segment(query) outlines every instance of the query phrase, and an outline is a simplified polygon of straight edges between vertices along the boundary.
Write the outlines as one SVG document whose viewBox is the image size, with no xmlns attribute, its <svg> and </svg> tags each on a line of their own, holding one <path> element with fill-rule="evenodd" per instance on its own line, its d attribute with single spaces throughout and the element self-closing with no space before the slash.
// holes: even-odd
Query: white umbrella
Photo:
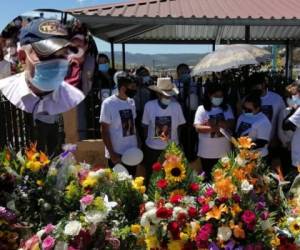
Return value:
<svg viewBox="0 0 300 250">
<path fill-rule="evenodd" d="M 207 55 L 193 68 L 192 75 L 201 75 L 207 73 L 215 72 L 219 72 L 230 69 L 237 68 L 244 65 L 256 65 L 266 61 L 270 60 L 271 56 L 270 52 L 262 48 L 257 47 L 252 45 L 242 44 L 237 44 L 235 45 L 226 45 Z"/>
</svg>

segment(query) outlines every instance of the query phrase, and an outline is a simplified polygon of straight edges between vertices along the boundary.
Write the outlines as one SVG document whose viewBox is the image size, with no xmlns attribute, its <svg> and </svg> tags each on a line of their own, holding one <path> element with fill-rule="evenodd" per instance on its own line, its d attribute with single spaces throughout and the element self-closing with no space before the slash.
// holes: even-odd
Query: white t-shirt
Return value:
<svg viewBox="0 0 300 250">
<path fill-rule="evenodd" d="M 2 60 L 1 62 L 0 60 L 0 79 L 6 78 L 7 77 L 11 75 L 11 64 L 7 61 L 6 60 Z"/>
<path fill-rule="evenodd" d="M 162 141 L 159 137 L 163 132 L 167 135 L 169 135 L 170 140 L 176 142 L 177 144 L 179 143 L 178 136 L 178 126 L 186 123 L 181 107 L 177 101 L 172 101 L 166 109 L 161 108 L 157 100 L 153 100 L 146 103 L 144 110 L 142 121 L 144 125 L 148 126 L 148 133 L 146 141 L 147 146 L 153 149 L 159 150 L 163 150 L 167 147 L 167 142 Z"/>
<path fill-rule="evenodd" d="M 293 135 L 291 148 L 292 152 L 292 162 L 293 166 L 297 166 L 296 167 L 300 165 L 300 109 L 299 107 L 296 111 L 289 119 L 297 128 Z"/>
<path fill-rule="evenodd" d="M 267 116 L 272 125 L 271 136 L 270 138 L 272 139 L 276 136 L 277 128 L 278 118 L 280 111 L 286 107 L 286 106 L 281 96 L 271 91 L 268 91 L 266 95 L 262 97 L 261 98 L 261 109 L 263 113 Z"/>
<path fill-rule="evenodd" d="M 60 85 L 58 89 L 42 97 L 38 96 L 30 90 L 26 82 L 25 77 L 25 72 L 22 73 L 13 75 L 4 79 L 0 80 L 0 92 L 14 105 L 18 108 L 29 113 L 44 115 L 53 115 L 62 113 L 67 111 L 77 106 L 86 96 L 77 88 L 63 81 Z"/>
<path fill-rule="evenodd" d="M 231 149 L 231 144 L 222 134 L 218 132 L 218 133 L 198 133 L 199 140 L 198 149 L 198 156 L 203 158 L 214 159 L 220 158 L 226 155 Z M 203 104 L 197 108 L 194 123 L 194 125 L 204 124 L 207 120 L 214 120 L 216 123 L 221 120 L 229 120 L 234 118 L 232 111 L 228 104 L 228 110 L 224 111 L 219 107 L 214 107 L 209 111 L 205 111 Z"/>
<path fill-rule="evenodd" d="M 101 122 L 109 124 L 109 131 L 113 149 L 115 152 L 121 155 L 128 149 L 133 147 L 137 147 L 137 140 L 135 126 L 136 111 L 134 101 L 133 99 L 129 98 L 126 100 L 122 100 L 115 95 L 114 95 L 105 99 L 102 104 L 100 116 L 100 124 Z M 105 157 L 109 159 L 110 157 L 108 150 L 105 147 Z"/>
<path fill-rule="evenodd" d="M 260 139 L 270 141 L 271 129 L 271 124 L 267 117 L 261 112 L 259 112 L 259 113 L 253 116 L 246 116 L 245 114 L 241 114 L 238 119 L 236 129 L 236 133 L 238 137 L 243 136 L 249 136 L 254 142 L 256 139 Z M 266 145 L 262 148 L 258 149 L 263 157 L 267 155 L 268 155 L 268 145 Z"/>
<path fill-rule="evenodd" d="M 290 108 L 285 108 L 281 110 L 278 117 L 278 124 L 277 126 L 278 136 L 283 146 L 284 147 L 290 149 L 292 139 L 294 132 L 290 130 L 287 131 L 282 129 L 283 120 L 290 114 L 291 110 Z"/>
</svg>

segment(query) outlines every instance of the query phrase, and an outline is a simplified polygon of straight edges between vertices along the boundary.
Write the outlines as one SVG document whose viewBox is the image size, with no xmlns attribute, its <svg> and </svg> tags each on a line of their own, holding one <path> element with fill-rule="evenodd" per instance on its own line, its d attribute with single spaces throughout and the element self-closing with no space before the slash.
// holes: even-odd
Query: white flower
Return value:
<svg viewBox="0 0 300 250">
<path fill-rule="evenodd" d="M 169 209 L 174 207 L 173 206 L 172 204 L 168 202 L 168 203 L 165 204 L 165 207 Z"/>
<path fill-rule="evenodd" d="M 268 219 L 261 222 L 262 231 L 263 229 L 264 231 L 268 230 L 272 228 L 272 225 Z"/>
<path fill-rule="evenodd" d="M 230 162 L 230 161 L 229 157 L 225 156 L 226 157 L 221 158 L 221 162 L 224 164 L 226 164 Z"/>
<path fill-rule="evenodd" d="M 235 158 L 235 162 L 240 166 L 244 166 L 247 162 L 244 158 L 243 160 L 239 155 Z"/>
<path fill-rule="evenodd" d="M 145 206 L 146 211 L 148 211 L 155 207 L 155 206 L 154 202 L 150 201 L 146 203 Z"/>
<path fill-rule="evenodd" d="M 146 227 L 150 226 L 150 221 L 149 221 L 147 212 L 143 214 L 141 218 L 140 223 L 142 227 Z"/>
<path fill-rule="evenodd" d="M 81 229 L 81 227 L 82 227 L 80 222 L 75 220 L 73 221 L 69 221 L 66 225 L 64 229 L 64 234 L 70 236 L 77 236 L 79 233 Z"/>
<path fill-rule="evenodd" d="M 173 212 L 173 218 L 176 220 L 179 214 L 187 214 L 187 211 L 181 207 L 174 207 Z"/>
<path fill-rule="evenodd" d="M 241 184 L 241 189 L 243 193 L 249 193 L 252 189 L 253 191 L 253 185 L 250 184 L 247 180 L 243 180 Z"/>
<path fill-rule="evenodd" d="M 62 241 L 57 241 L 55 245 L 55 246 L 54 250 L 67 250 L 68 246 L 68 244 L 66 242 Z"/>
<path fill-rule="evenodd" d="M 104 200 L 103 200 L 105 205 L 107 209 L 107 213 L 109 213 L 112 209 L 113 208 L 118 205 L 118 203 L 113 201 L 111 202 L 108 201 L 108 197 L 109 196 L 105 195 Z"/>
<path fill-rule="evenodd" d="M 219 227 L 218 229 L 217 236 L 218 240 L 223 241 L 228 241 L 230 238 L 232 234 L 232 232 L 230 228 L 229 227 L 225 227 L 225 226 L 223 227 Z"/>
<path fill-rule="evenodd" d="M 146 202 L 148 201 L 148 194 L 147 196 L 144 192 L 143 197 L 143 201 Z"/>
<path fill-rule="evenodd" d="M 119 172 L 121 173 L 117 173 L 117 176 L 119 181 L 132 180 L 132 176 L 124 172 Z"/>
<path fill-rule="evenodd" d="M 195 201 L 195 197 L 191 196 L 185 196 L 182 201 L 183 202 L 186 204 L 190 205 L 190 206 L 195 204 L 196 202 Z"/>
<path fill-rule="evenodd" d="M 92 211 L 87 211 L 85 214 L 85 221 L 92 224 L 97 224 L 104 221 L 106 219 L 107 213 L 105 212 L 101 212 L 94 210 L 90 210 Z"/>
<path fill-rule="evenodd" d="M 296 218 L 290 217 L 288 217 L 287 220 L 288 225 L 289 225 L 296 220 L 294 219 Z"/>
</svg>

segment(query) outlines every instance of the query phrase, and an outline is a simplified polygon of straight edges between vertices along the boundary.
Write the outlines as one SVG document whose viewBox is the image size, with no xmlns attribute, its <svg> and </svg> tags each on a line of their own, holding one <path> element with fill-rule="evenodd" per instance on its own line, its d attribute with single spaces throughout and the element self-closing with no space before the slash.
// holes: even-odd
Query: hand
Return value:
<svg viewBox="0 0 300 250">
<path fill-rule="evenodd" d="M 121 159 L 120 155 L 116 153 L 113 153 L 109 156 L 111 156 L 111 159 L 112 163 L 116 165 L 116 164 L 121 163 Z"/>
</svg>

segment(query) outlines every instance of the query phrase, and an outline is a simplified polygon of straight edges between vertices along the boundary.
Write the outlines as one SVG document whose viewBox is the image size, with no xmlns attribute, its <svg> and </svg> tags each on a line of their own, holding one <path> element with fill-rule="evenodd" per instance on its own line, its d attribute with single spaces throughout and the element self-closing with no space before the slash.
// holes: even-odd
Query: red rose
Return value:
<svg viewBox="0 0 300 250">
<path fill-rule="evenodd" d="M 153 171 L 159 171 L 163 168 L 162 167 L 161 163 L 157 162 L 153 164 L 152 167 Z"/>
<path fill-rule="evenodd" d="M 199 184 L 197 183 L 191 183 L 190 185 L 190 189 L 192 192 L 196 192 L 199 191 Z"/>
<path fill-rule="evenodd" d="M 156 184 L 158 188 L 163 189 L 164 189 L 168 186 L 168 182 L 164 179 L 159 179 L 161 180 L 158 180 Z"/>
<path fill-rule="evenodd" d="M 164 208 L 166 207 L 162 207 L 158 209 L 157 208 L 156 215 L 159 218 L 166 219 L 171 217 L 173 213 L 172 209 Z"/>
<path fill-rule="evenodd" d="M 194 217 L 196 217 L 198 212 L 196 208 L 194 207 L 189 207 L 188 212 L 189 216 L 193 218 Z"/>
<path fill-rule="evenodd" d="M 208 187 L 210 188 L 207 188 L 205 192 L 205 196 L 206 196 L 210 197 L 214 195 L 215 193 L 214 189 L 212 187 Z"/>
<path fill-rule="evenodd" d="M 202 205 L 206 204 L 207 202 L 205 198 L 206 197 L 201 196 L 197 198 L 197 202 Z"/>
<path fill-rule="evenodd" d="M 180 227 L 178 223 L 175 221 L 173 221 L 168 224 L 168 229 L 171 233 L 174 241 L 175 240 L 176 240 L 180 238 Z"/>
<path fill-rule="evenodd" d="M 182 212 L 178 214 L 177 217 L 178 222 L 183 223 L 184 223 L 184 220 L 185 222 L 187 218 L 187 214 Z"/>
<path fill-rule="evenodd" d="M 255 224 L 256 218 L 255 214 L 251 211 L 249 210 L 245 210 L 243 214 L 242 215 L 242 219 L 247 225 L 251 225 Z"/>
<path fill-rule="evenodd" d="M 180 202 L 182 200 L 183 196 L 178 194 L 176 195 L 174 195 L 170 197 L 170 202 L 174 204 L 176 204 Z"/>
</svg>

